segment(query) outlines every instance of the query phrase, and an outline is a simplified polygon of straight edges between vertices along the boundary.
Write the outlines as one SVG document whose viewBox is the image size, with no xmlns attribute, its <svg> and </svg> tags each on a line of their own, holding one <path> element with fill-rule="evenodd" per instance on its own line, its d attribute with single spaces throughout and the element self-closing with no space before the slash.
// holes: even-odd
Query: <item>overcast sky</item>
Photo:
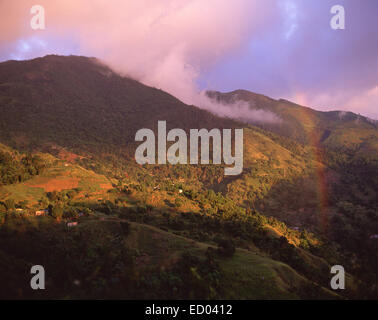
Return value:
<svg viewBox="0 0 378 320">
<path fill-rule="evenodd" d="M 245 89 L 277 98 L 283 98 L 321 110 L 349 110 L 378 119 L 378 0 L 158 0 L 16 0 L 0 0 L 0 60 L 27 59 L 52 53 L 94 56 L 104 60 L 119 72 L 134 77 L 147 84 L 164 89 L 188 103 L 196 103 L 196 92 L 207 89 L 226 91 Z M 46 30 L 33 30 L 30 26 L 30 9 L 35 3 L 45 7 Z M 337 4 L 345 7 L 345 30 L 333 30 L 330 25 L 332 6 Z"/>
</svg>

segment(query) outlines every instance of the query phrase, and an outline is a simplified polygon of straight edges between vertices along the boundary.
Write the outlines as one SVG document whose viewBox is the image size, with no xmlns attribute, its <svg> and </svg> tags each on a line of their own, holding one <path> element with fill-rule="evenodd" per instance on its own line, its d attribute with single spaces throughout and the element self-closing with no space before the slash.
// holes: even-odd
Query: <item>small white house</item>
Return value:
<svg viewBox="0 0 378 320">
<path fill-rule="evenodd" d="M 43 210 L 39 210 L 35 212 L 36 217 L 37 216 L 39 216 L 43 215 L 48 214 L 48 210 L 46 209 L 41 209 Z"/>
<path fill-rule="evenodd" d="M 77 226 L 78 224 L 78 222 L 68 222 L 67 225 L 68 228 Z"/>
</svg>

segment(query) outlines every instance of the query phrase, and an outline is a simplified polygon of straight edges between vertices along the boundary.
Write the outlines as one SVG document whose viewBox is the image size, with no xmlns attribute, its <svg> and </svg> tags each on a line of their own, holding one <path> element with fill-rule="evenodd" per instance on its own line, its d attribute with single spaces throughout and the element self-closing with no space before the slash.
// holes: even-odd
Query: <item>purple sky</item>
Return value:
<svg viewBox="0 0 378 320">
<path fill-rule="evenodd" d="M 311 1 L 297 0 L 286 1 L 288 6 L 278 21 L 272 21 L 270 27 L 263 30 L 259 36 L 252 39 L 245 50 L 221 60 L 212 68 L 201 75 L 200 82 L 203 87 L 211 87 L 221 91 L 227 91 L 238 88 L 244 88 L 276 98 L 286 98 L 298 101 L 322 110 L 338 109 L 351 110 L 378 119 L 378 1 L 334 0 Z M 328 10 L 335 4 L 344 5 L 346 16 L 345 30 L 332 30 L 329 23 L 331 15 Z"/>
<path fill-rule="evenodd" d="M 30 27 L 30 9 L 34 2 L 27 0 L 12 1 L 7 0 L 0 3 L 0 28 L 7 31 L 0 34 L 0 60 L 26 59 L 51 53 L 96 56 L 103 59 L 120 72 L 132 75 L 147 84 L 156 86 L 168 91 L 188 103 L 196 103 L 192 92 L 205 89 L 225 91 L 245 89 L 277 98 L 283 98 L 321 110 L 349 110 L 378 119 L 378 0 L 204 0 L 165 0 L 157 1 L 111 0 L 105 2 L 101 0 L 56 0 L 52 2 L 42 0 L 37 3 L 46 6 L 46 30 L 33 31 Z M 346 15 L 345 30 L 334 30 L 330 27 L 331 7 L 338 4 L 344 6 Z"/>
</svg>

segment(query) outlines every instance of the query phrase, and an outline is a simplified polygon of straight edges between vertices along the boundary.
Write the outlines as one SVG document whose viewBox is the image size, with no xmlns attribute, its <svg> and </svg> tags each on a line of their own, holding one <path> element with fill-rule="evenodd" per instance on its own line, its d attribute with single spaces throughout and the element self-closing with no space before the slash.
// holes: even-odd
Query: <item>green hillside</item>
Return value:
<svg viewBox="0 0 378 320">
<path fill-rule="evenodd" d="M 11 61 L 0 63 L 0 235 L 0 272 L 5 289 L 0 295 L 18 298 L 38 298 L 23 285 L 23 273 L 30 265 L 40 261 L 51 270 L 49 298 L 151 298 L 264 299 L 369 298 L 377 296 L 378 242 L 369 238 L 378 232 L 377 193 L 377 128 L 368 119 L 351 114 L 325 113 L 244 91 L 227 94 L 212 93 L 220 100 L 230 102 L 237 98 L 255 102 L 254 106 L 274 112 L 284 120 L 278 126 L 237 121 L 218 117 L 196 107 L 185 105 L 171 95 L 115 73 L 94 58 L 47 56 L 27 61 Z M 224 176 L 224 165 L 137 165 L 134 158 L 136 130 L 150 128 L 156 132 L 158 120 L 167 120 L 167 128 L 181 128 L 187 131 L 191 128 L 244 128 L 244 170 L 239 176 Z M 341 263 L 348 272 L 347 290 L 336 293 L 329 291 L 330 266 Z M 67 222 L 78 222 L 77 226 L 68 229 Z M 35 214 L 42 209 L 46 210 L 41 217 Z"/>
<path fill-rule="evenodd" d="M 374 120 L 349 112 L 338 111 L 322 112 L 281 99 L 277 100 L 258 94 L 244 90 L 238 90 L 226 93 L 222 93 L 214 91 L 208 92 L 208 96 L 220 102 L 227 103 L 231 103 L 241 101 L 247 102 L 250 108 L 256 110 L 264 110 L 272 112 L 278 116 L 282 121 L 277 123 L 261 123 L 250 120 L 250 123 L 306 144 L 320 144 L 333 149 L 364 149 L 368 146 L 372 146 L 369 151 L 377 156 L 377 146 L 378 138 L 377 129 L 378 121 Z"/>
</svg>

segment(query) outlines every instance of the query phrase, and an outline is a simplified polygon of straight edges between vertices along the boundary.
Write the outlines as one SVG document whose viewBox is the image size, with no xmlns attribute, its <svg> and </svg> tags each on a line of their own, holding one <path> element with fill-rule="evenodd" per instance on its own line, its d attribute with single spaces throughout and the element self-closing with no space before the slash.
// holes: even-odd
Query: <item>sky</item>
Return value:
<svg viewBox="0 0 378 320">
<path fill-rule="evenodd" d="M 13 59 L 20 60 L 43 56 L 47 54 L 82 55 L 100 58 L 119 73 L 135 78 L 148 85 L 160 88 L 174 95 L 186 103 L 198 105 L 220 114 L 227 115 L 231 111 L 218 105 L 212 105 L 203 94 L 203 90 L 217 90 L 225 92 L 242 89 L 264 94 L 273 98 L 282 98 L 323 111 L 334 110 L 350 111 L 378 119 L 378 1 L 370 0 L 158 0 L 0 0 L 0 61 Z M 30 23 L 33 16 L 29 11 L 35 3 L 45 8 L 45 30 L 32 30 Z M 335 30 L 331 28 L 330 22 L 333 15 L 330 11 L 333 5 L 342 5 L 345 10 L 345 30 Z M 274 120 L 274 115 L 260 113 L 253 116 Z M 245 105 L 232 110 L 243 114 Z"/>
</svg>

